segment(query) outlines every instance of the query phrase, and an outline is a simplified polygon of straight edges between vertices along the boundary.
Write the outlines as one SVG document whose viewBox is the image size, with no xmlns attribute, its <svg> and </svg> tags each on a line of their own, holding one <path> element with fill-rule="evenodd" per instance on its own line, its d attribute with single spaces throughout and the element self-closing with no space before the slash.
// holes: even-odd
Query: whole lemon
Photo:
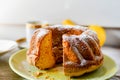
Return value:
<svg viewBox="0 0 120 80">
<path fill-rule="evenodd" d="M 68 19 L 65 20 L 61 23 L 64 25 L 75 25 L 75 24 L 72 20 Z"/>
</svg>

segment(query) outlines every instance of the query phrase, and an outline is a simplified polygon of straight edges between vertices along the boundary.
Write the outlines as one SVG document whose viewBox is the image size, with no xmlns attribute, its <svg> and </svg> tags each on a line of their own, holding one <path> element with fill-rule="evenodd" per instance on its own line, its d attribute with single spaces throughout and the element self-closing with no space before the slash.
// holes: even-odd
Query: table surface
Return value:
<svg viewBox="0 0 120 80">
<path fill-rule="evenodd" d="M 0 80 L 27 80 L 23 78 L 18 75 L 11 70 L 8 63 L 9 57 L 15 52 L 19 50 L 17 47 L 16 49 L 10 52 L 5 54 L 5 55 L 0 56 Z M 120 80 L 120 76 L 119 78 L 120 74 L 120 60 L 119 62 L 120 54 L 120 48 L 106 47 L 102 47 L 102 52 L 107 55 L 111 57 L 117 64 L 118 66 L 118 72 L 115 74 L 116 75 L 109 80 Z"/>
</svg>

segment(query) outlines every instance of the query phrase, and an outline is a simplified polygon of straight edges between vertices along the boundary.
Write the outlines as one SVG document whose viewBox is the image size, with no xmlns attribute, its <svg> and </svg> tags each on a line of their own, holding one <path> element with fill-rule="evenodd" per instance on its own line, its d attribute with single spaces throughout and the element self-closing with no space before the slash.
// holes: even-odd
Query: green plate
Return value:
<svg viewBox="0 0 120 80">
<path fill-rule="evenodd" d="M 12 70 L 19 75 L 29 80 L 43 80 L 47 79 L 54 80 L 104 80 L 109 78 L 113 76 L 117 71 L 117 66 L 115 62 L 109 57 L 105 55 L 104 56 L 104 61 L 103 66 L 102 66 L 98 69 L 92 72 L 91 72 L 79 77 L 75 77 L 71 78 L 68 76 L 66 76 L 64 75 L 62 65 L 58 65 L 51 69 L 47 70 L 39 70 L 35 67 L 28 64 L 26 60 L 26 53 L 27 49 L 22 49 L 24 50 L 21 50 L 12 55 L 9 60 L 9 64 Z M 39 72 L 39 76 L 36 76 L 36 74 L 38 74 Z"/>
</svg>

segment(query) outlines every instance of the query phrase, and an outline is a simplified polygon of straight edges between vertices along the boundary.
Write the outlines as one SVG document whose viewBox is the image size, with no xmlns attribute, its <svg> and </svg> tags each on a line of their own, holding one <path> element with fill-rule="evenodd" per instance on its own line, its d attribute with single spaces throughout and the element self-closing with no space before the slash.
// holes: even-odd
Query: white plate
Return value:
<svg viewBox="0 0 120 80">
<path fill-rule="evenodd" d="M 0 40 L 0 55 L 1 55 L 10 51 L 14 49 L 18 46 L 16 42 L 11 40 Z"/>
</svg>

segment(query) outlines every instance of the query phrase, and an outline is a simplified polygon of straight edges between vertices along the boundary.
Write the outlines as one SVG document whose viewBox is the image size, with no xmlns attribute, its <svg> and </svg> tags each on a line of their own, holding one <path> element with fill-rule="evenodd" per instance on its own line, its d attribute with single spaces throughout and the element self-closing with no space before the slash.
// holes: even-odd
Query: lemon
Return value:
<svg viewBox="0 0 120 80">
<path fill-rule="evenodd" d="M 105 29 L 101 26 L 97 25 L 91 25 L 87 26 L 90 27 L 88 28 L 96 32 L 98 36 L 98 38 L 100 41 L 100 46 L 103 46 L 106 40 L 106 33 Z"/>
<path fill-rule="evenodd" d="M 75 25 L 75 23 L 69 19 L 67 19 L 63 21 L 62 24 L 65 25 Z"/>
</svg>

